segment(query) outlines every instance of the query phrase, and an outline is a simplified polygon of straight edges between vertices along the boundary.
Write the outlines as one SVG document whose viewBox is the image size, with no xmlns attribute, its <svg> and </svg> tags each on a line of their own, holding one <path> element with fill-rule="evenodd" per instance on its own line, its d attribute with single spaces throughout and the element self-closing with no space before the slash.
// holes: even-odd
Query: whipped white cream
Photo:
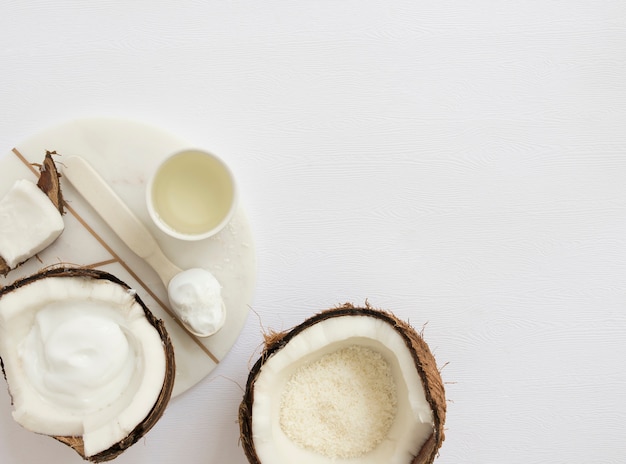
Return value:
<svg viewBox="0 0 626 464">
<path fill-rule="evenodd" d="M 32 328 L 19 347 L 18 354 L 31 385 L 44 397 L 53 403 L 76 413 L 91 413 L 117 400 L 128 386 L 137 366 L 137 356 L 120 323 L 119 316 L 102 302 L 88 301 L 59 301 L 48 305 L 36 313 Z"/>
<path fill-rule="evenodd" d="M 178 274 L 168 283 L 168 296 L 173 310 L 193 334 L 203 337 L 213 335 L 224 325 L 226 313 L 221 294 L 221 285 L 209 271 L 199 268 L 192 268 Z"/>
</svg>

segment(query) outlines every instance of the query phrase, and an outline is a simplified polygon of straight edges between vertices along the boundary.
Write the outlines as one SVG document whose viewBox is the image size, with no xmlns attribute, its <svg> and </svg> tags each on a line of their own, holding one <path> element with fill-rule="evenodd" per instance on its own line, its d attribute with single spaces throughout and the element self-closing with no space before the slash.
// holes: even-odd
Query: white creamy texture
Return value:
<svg viewBox="0 0 626 464">
<path fill-rule="evenodd" d="M 178 274 L 168 283 L 168 295 L 172 308 L 193 333 L 199 336 L 208 336 L 214 334 L 225 324 L 225 311 L 221 295 L 221 285 L 209 271 L 199 268 L 192 268 Z"/>
<path fill-rule="evenodd" d="M 32 386 L 46 399 L 69 410 L 81 413 L 92 413 L 113 402 L 120 397 L 129 384 L 136 366 L 137 356 L 118 321 L 115 312 L 101 302 L 78 301 L 52 303 L 36 313 L 31 330 L 18 348 L 18 355 Z"/>
<path fill-rule="evenodd" d="M 23 179 L 16 181 L 12 188 L 0 201 L 0 254 L 10 268 L 13 268 L 47 247 L 60 235 L 64 228 L 64 224 L 61 214 L 47 196 L 33 182 Z"/>
<path fill-rule="evenodd" d="M 48 435 L 82 436 L 86 455 L 90 456 L 104 450 L 125 437 L 149 414 L 162 388 L 165 376 L 166 362 L 161 337 L 146 318 L 143 308 L 135 301 L 134 292 L 110 281 L 66 277 L 40 279 L 25 286 L 23 290 L 10 292 L 0 299 L 0 352 L 14 405 L 13 418 L 28 430 Z"/>
</svg>

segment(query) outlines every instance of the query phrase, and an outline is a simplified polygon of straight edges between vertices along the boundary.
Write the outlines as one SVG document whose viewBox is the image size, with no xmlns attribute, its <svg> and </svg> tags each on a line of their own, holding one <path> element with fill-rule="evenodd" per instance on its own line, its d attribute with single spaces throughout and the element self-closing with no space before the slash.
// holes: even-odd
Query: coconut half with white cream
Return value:
<svg viewBox="0 0 626 464">
<path fill-rule="evenodd" d="M 50 436 L 70 446 L 86 460 L 97 462 L 113 459 L 146 434 L 162 415 L 171 396 L 175 370 L 173 346 L 162 321 L 155 318 L 135 292 L 127 285 L 111 274 L 99 270 L 76 268 L 54 268 L 30 276 L 0 290 L 0 359 L 13 404 L 13 417 L 23 427 L 34 432 Z"/>
<path fill-rule="evenodd" d="M 348 304 L 313 316 L 289 331 L 267 336 L 265 349 L 251 370 L 239 412 L 242 446 L 251 464 L 342 464 L 424 464 L 433 462 L 444 439 L 444 425 L 446 410 L 444 386 L 434 358 L 426 342 L 410 325 L 388 312 L 366 307 L 360 308 Z"/>
</svg>

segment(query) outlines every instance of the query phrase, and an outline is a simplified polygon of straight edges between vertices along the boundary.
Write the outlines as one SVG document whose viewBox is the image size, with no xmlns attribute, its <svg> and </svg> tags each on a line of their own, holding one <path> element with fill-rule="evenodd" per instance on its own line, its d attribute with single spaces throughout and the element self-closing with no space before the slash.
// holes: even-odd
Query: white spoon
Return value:
<svg viewBox="0 0 626 464">
<path fill-rule="evenodd" d="M 126 245 L 132 251 L 147 262 L 159 276 L 167 290 L 171 308 L 188 331 L 199 337 L 207 337 L 214 334 L 223 326 L 225 319 L 225 306 L 219 295 L 220 285 L 209 271 L 198 268 L 182 270 L 167 258 L 150 232 L 86 160 L 78 156 L 73 156 L 63 160 L 63 175 L 106 222 Z"/>
</svg>

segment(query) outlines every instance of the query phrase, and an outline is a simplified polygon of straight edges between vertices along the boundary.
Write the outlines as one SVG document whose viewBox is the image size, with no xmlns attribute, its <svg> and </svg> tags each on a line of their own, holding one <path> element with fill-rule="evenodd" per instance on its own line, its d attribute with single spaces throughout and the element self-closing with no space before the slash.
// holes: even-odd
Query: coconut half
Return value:
<svg viewBox="0 0 626 464">
<path fill-rule="evenodd" d="M 0 290 L 0 359 L 14 407 L 13 417 L 20 425 L 36 433 L 48 435 L 70 446 L 86 460 L 97 462 L 113 459 L 146 434 L 162 415 L 171 396 L 175 370 L 173 346 L 162 321 L 156 319 L 135 292 L 127 285 L 112 275 L 98 270 L 75 268 L 53 268 L 28 277 Z"/>
<path fill-rule="evenodd" d="M 444 425 L 446 410 L 444 386 L 434 358 L 427 344 L 412 327 L 389 312 L 347 304 L 338 308 L 327 310 L 308 319 L 288 332 L 267 336 L 265 349 L 251 370 L 239 411 L 239 418 L 242 447 L 251 464 L 344 464 L 357 462 L 361 464 L 424 464 L 433 462 L 444 439 Z"/>
</svg>

